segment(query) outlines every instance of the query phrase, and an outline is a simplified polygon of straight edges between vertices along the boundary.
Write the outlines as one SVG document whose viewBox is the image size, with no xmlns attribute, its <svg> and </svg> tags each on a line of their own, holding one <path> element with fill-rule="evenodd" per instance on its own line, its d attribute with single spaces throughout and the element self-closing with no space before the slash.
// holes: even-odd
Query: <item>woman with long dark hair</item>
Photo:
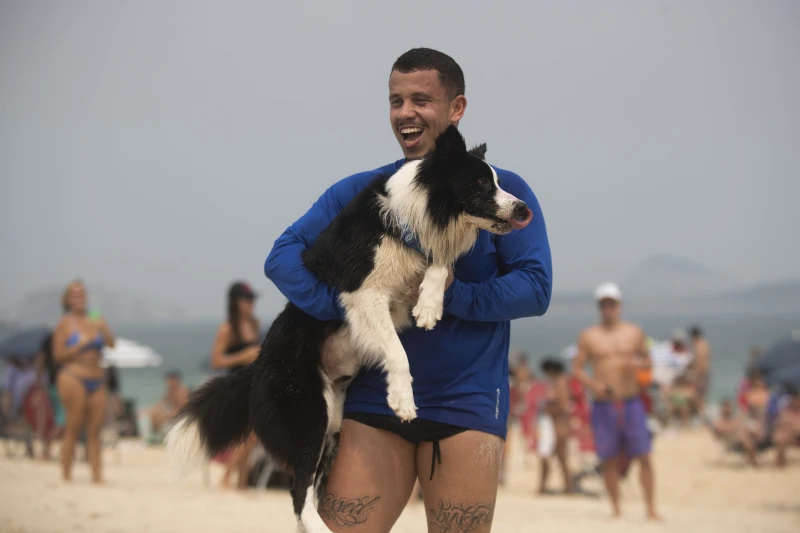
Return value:
<svg viewBox="0 0 800 533">
<path fill-rule="evenodd" d="M 211 353 L 211 365 L 213 369 L 234 372 L 252 363 L 257 358 L 260 348 L 260 328 L 258 320 L 254 314 L 254 306 L 257 295 L 246 282 L 239 281 L 232 284 L 229 288 L 227 306 L 227 319 L 219 326 Z M 244 488 L 247 483 L 247 460 L 257 441 L 255 436 L 252 432 L 247 440 L 233 449 L 228 461 L 227 467 L 221 482 L 222 487 L 229 487 L 231 474 L 236 471 L 238 475 L 237 488 Z"/>
</svg>

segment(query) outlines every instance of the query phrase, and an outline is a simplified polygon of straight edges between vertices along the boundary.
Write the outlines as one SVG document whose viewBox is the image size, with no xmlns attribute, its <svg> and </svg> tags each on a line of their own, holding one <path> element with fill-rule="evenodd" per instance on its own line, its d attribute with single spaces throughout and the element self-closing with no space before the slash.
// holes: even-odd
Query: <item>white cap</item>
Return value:
<svg viewBox="0 0 800 533">
<path fill-rule="evenodd" d="M 674 330 L 673 331 L 670 338 L 671 342 L 686 344 L 687 342 L 687 337 L 685 331 L 679 328 Z"/>
<path fill-rule="evenodd" d="M 601 285 L 596 289 L 594 295 L 596 300 L 599 301 L 605 299 L 611 299 L 620 302 L 622 301 L 622 294 L 618 286 L 614 283 L 608 282 Z"/>
</svg>

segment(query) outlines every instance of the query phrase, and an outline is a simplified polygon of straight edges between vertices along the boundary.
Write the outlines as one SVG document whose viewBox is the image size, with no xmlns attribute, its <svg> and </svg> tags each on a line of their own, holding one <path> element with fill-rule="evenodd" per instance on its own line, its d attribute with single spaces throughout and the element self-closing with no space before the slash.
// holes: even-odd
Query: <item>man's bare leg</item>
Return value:
<svg viewBox="0 0 800 533">
<path fill-rule="evenodd" d="M 647 519 L 658 520 L 662 518 L 656 513 L 654 500 L 655 494 L 654 472 L 650 455 L 648 454 L 639 458 L 640 464 L 640 482 L 644 492 L 647 515 Z"/>
<path fill-rule="evenodd" d="M 389 533 L 408 501 L 415 482 L 415 445 L 394 434 L 365 425 L 345 418 L 342 427 L 338 451 L 326 486 L 319 502 L 319 513 L 326 525 L 334 532 Z"/>
<path fill-rule="evenodd" d="M 438 442 L 441 453 L 441 465 L 437 460 L 432 481 L 430 474 L 433 446 L 429 441 L 420 444 L 417 453 L 417 465 L 424 498 L 429 533 L 486 533 L 490 531 L 493 517 L 504 441 L 497 436 L 477 431 L 467 431 Z"/>
<path fill-rule="evenodd" d="M 619 497 L 619 457 L 606 460 L 602 464 L 602 469 L 605 486 L 611 500 L 612 508 L 612 514 L 615 518 L 620 516 Z"/>
<path fill-rule="evenodd" d="M 546 493 L 547 482 L 549 475 L 550 468 L 549 461 L 549 457 L 540 457 L 540 480 L 538 492 L 541 496 Z"/>
</svg>

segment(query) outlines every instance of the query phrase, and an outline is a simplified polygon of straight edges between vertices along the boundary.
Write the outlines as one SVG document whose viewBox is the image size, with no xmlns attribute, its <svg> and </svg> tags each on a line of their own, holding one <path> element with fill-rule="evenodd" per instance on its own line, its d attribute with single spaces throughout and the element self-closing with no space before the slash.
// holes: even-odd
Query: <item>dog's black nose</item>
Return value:
<svg viewBox="0 0 800 533">
<path fill-rule="evenodd" d="M 512 212 L 512 219 L 524 219 L 527 217 L 528 209 L 526 203 L 521 201 L 517 201 Z"/>
</svg>

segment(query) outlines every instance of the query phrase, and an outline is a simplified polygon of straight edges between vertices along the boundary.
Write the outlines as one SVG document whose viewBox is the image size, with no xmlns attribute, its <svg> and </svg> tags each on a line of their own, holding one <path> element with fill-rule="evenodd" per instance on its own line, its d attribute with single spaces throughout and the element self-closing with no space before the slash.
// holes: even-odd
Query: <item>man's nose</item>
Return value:
<svg viewBox="0 0 800 533">
<path fill-rule="evenodd" d="M 398 118 L 403 119 L 410 119 L 415 117 L 415 113 L 414 106 L 409 103 L 405 103 L 400 109 L 398 113 Z"/>
</svg>

